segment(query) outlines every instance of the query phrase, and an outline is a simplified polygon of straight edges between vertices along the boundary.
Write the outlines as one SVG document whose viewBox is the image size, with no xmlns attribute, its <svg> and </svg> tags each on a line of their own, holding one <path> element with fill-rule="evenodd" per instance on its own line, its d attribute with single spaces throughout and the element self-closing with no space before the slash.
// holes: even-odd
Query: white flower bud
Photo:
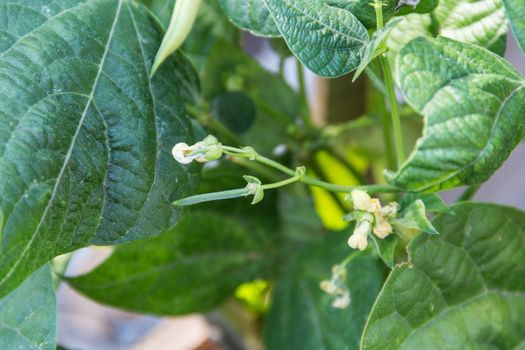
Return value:
<svg viewBox="0 0 525 350">
<path fill-rule="evenodd" d="M 191 157 L 187 157 L 190 152 L 191 154 L 192 148 L 182 141 L 181 143 L 177 143 L 173 148 L 172 150 L 172 154 L 176 161 L 182 164 L 187 164 L 191 163 L 193 159 Z"/>
<path fill-rule="evenodd" d="M 351 193 L 351 197 L 354 205 L 354 209 L 357 210 L 362 210 L 366 211 L 369 207 L 371 202 L 371 198 L 366 191 L 358 190 L 353 190 Z"/>
<path fill-rule="evenodd" d="M 392 226 L 389 222 L 385 220 L 380 220 L 382 221 L 377 222 L 373 229 L 373 232 L 378 238 L 383 239 L 385 238 L 393 232 L 393 230 Z"/>
<path fill-rule="evenodd" d="M 372 229 L 372 224 L 368 221 L 364 220 L 359 223 L 350 237 L 348 241 L 348 245 L 352 248 L 362 250 L 366 249 L 368 242 L 368 235 Z"/>
<path fill-rule="evenodd" d="M 348 290 L 345 290 L 340 296 L 333 300 L 332 305 L 334 308 L 343 309 L 347 308 L 349 305 L 351 301 L 350 294 Z"/>
<path fill-rule="evenodd" d="M 320 289 L 326 293 L 332 295 L 337 291 L 337 287 L 333 282 L 328 280 L 323 280 L 320 285 Z"/>
</svg>

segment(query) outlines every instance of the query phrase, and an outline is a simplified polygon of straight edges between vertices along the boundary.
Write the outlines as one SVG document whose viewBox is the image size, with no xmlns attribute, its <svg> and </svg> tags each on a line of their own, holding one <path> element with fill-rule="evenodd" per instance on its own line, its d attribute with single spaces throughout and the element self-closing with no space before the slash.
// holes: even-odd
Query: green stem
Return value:
<svg viewBox="0 0 525 350">
<path fill-rule="evenodd" d="M 399 113 L 397 97 L 396 98 L 395 90 L 391 68 L 387 58 L 385 55 L 381 55 L 379 58 L 384 74 L 390 105 L 393 128 L 394 136 L 394 140 L 397 158 L 397 167 L 399 168 L 404 161 L 405 157 L 403 137 L 400 117 Z"/>
<path fill-rule="evenodd" d="M 271 189 L 282 187 L 295 182 L 300 181 L 300 176 L 298 175 L 296 175 L 292 177 L 281 181 L 270 184 L 262 185 L 262 190 Z"/>
<path fill-rule="evenodd" d="M 398 103 L 395 91 L 393 76 L 387 56 L 385 54 L 381 54 L 378 58 L 383 71 L 386 87 L 390 105 L 395 147 L 397 159 L 397 167 L 398 169 L 405 159 L 402 131 L 398 107 Z M 384 24 L 382 7 L 383 9 L 383 4 L 382 0 L 375 0 L 374 5 L 376 16 L 376 20 L 377 30 L 383 29 Z M 387 147 L 391 147 L 391 132 L 385 119 L 383 119 L 383 126 Z"/>
<path fill-rule="evenodd" d="M 457 202 L 466 201 L 468 201 L 472 199 L 480 188 L 481 186 L 481 184 L 476 184 L 478 185 L 474 185 L 467 187 L 467 188 L 458 199 Z"/>
<path fill-rule="evenodd" d="M 299 85 L 299 90 L 301 102 L 304 108 L 301 112 L 301 116 L 305 126 L 309 127 L 313 126 L 310 118 L 310 110 L 306 87 L 304 72 L 302 63 L 298 60 L 296 60 L 296 66 Z"/>
<path fill-rule="evenodd" d="M 358 251 L 350 254 L 340 263 L 340 266 L 345 267 L 352 261 L 356 258 L 360 256 L 362 253 L 362 251 Z"/>
</svg>

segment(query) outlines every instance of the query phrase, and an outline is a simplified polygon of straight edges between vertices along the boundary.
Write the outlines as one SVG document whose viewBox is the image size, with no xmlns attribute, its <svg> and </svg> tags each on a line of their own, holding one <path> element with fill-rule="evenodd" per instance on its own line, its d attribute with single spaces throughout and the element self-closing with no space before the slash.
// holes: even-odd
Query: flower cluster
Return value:
<svg viewBox="0 0 525 350">
<path fill-rule="evenodd" d="M 335 308 L 343 309 L 349 306 L 351 300 L 350 293 L 346 284 L 347 274 L 346 268 L 342 265 L 334 265 L 332 268 L 332 275 L 330 280 L 324 280 L 320 283 L 320 287 L 323 291 L 332 296 L 336 298 L 332 301 L 332 306 Z"/>
<path fill-rule="evenodd" d="M 216 137 L 209 135 L 202 141 L 198 142 L 191 146 L 183 142 L 177 144 L 173 147 L 172 152 L 173 157 L 181 164 L 189 164 L 194 160 L 201 163 L 219 159 L 222 155 L 222 145 L 218 141 Z"/>
<path fill-rule="evenodd" d="M 348 243 L 351 248 L 363 250 L 367 247 L 368 241 L 368 236 L 372 231 L 379 239 L 384 239 L 393 232 L 393 227 L 389 221 L 396 216 L 398 204 L 394 202 L 382 207 L 379 199 L 370 197 L 367 192 L 360 190 L 353 190 L 350 195 L 355 211 L 344 218 L 348 221 L 356 221 L 356 225 L 353 233 L 349 238 Z"/>
</svg>

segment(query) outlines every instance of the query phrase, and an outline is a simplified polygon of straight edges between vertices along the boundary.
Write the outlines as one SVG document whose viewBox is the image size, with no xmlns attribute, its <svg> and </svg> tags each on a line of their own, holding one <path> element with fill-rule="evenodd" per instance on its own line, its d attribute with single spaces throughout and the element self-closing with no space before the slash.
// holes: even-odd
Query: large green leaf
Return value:
<svg viewBox="0 0 525 350">
<path fill-rule="evenodd" d="M 92 272 L 86 275 L 70 279 L 69 283 L 75 288 L 96 301 L 134 311 L 158 314 L 181 314 L 209 310 L 231 295 L 238 285 L 256 278 L 270 261 L 265 255 L 268 247 L 249 231 L 237 220 L 209 211 L 204 212 L 187 212 L 179 224 L 162 235 L 144 242 L 136 242 L 116 248 L 111 257 Z"/>
<path fill-rule="evenodd" d="M 444 38 L 433 39 L 427 38 L 419 38 L 414 40 L 401 50 L 398 61 L 398 72 L 400 85 L 408 103 L 426 118 L 422 137 L 418 141 L 412 154 L 396 174 L 389 174 L 388 179 L 392 184 L 411 191 L 434 191 L 467 184 L 476 184 L 487 180 L 500 166 L 523 137 L 525 112 L 525 81 L 505 60 L 480 47 Z"/>
<path fill-rule="evenodd" d="M 345 309 L 336 309 L 331 304 L 334 298 L 319 289 L 320 282 L 330 278 L 332 266 L 339 263 L 351 253 L 346 242 L 347 235 L 340 233 L 332 233 L 321 242 L 316 242 L 297 256 L 291 257 L 291 264 L 277 283 L 273 304 L 265 323 L 264 337 L 267 349 L 300 349 L 305 350 L 332 349 L 336 350 L 357 349 L 360 337 L 369 311 L 382 283 L 382 271 L 377 260 L 367 255 L 355 258 L 347 267 L 348 274 L 347 285 L 351 293 L 351 304 Z"/>
<path fill-rule="evenodd" d="M 14 33 L 9 42 L 3 41 L 0 56 L 0 205 L 4 218 L 0 250 L 0 295 L 5 295 L 50 258 L 90 244 L 114 244 L 159 234 L 175 223 L 178 213 L 171 208 L 171 200 L 187 194 L 196 181 L 195 173 L 174 162 L 169 152 L 174 143 L 184 140 L 191 141 L 191 125 L 186 118 L 181 95 L 188 96 L 189 85 L 186 79 L 194 75 L 192 69 L 180 56 L 170 62 L 154 80 L 148 80 L 149 70 L 162 35 L 157 23 L 142 6 L 128 1 L 106 0 L 85 1 L 79 0 L 0 0 L 0 17 L 11 19 L 0 23 L 0 31 Z"/>
<path fill-rule="evenodd" d="M 280 31 L 292 52 L 297 56 L 302 63 L 316 74 L 327 77 L 334 77 L 344 75 L 357 67 L 360 61 L 360 50 L 368 43 L 368 34 L 366 29 L 350 11 L 328 5 L 324 0 L 264 0 Z"/>
<path fill-rule="evenodd" d="M 522 50 L 525 52 L 525 1 L 521 0 L 502 0 L 505 6 L 507 17 L 509 18 L 514 33 Z"/>
<path fill-rule="evenodd" d="M 10 294 L 0 300 L 0 348 L 8 350 L 12 349 L 35 350 L 54 350 L 56 346 L 56 307 L 55 294 L 52 284 L 52 279 L 49 266 L 45 265 L 37 271 L 21 285 Z"/>
<path fill-rule="evenodd" d="M 437 8 L 432 15 L 426 14 L 413 14 L 406 16 L 406 20 L 394 29 L 387 42 L 389 49 L 393 52 L 389 55 L 393 58 L 406 43 L 418 36 L 433 36 L 440 35 L 453 39 L 482 46 L 502 56 L 505 52 L 508 26 L 503 7 L 502 0 L 441 0 Z"/>
<path fill-rule="evenodd" d="M 369 350 L 412 349 L 416 350 L 469 349 L 523 349 L 525 338 L 525 269 L 523 253 L 525 249 L 525 214 L 515 209 L 489 204 L 464 203 L 453 207 L 453 213 L 438 216 L 433 222 L 442 235 L 421 235 L 409 245 L 410 261 L 395 268 L 385 284 L 372 311 L 363 336 L 362 349 Z"/>
<path fill-rule="evenodd" d="M 281 35 L 270 13 L 263 0 L 219 0 L 222 7 L 228 16 L 234 24 L 241 28 L 249 31 L 256 35 L 262 36 L 277 37 Z"/>
</svg>

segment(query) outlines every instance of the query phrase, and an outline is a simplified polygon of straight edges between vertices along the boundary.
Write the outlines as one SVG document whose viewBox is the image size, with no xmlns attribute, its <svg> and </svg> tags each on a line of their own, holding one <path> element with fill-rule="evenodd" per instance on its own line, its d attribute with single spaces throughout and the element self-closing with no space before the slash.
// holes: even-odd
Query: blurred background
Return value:
<svg viewBox="0 0 525 350">
<path fill-rule="evenodd" d="M 259 349 L 257 342 L 250 340 L 248 331 L 248 338 L 239 339 L 236 330 L 251 324 L 247 319 L 245 324 L 236 324 L 220 313 L 213 313 L 206 315 L 189 315 L 184 317 L 160 318 L 128 313 L 94 303 L 71 289 L 63 283 L 58 289 L 59 343 L 67 349 L 96 350 L 104 350 L 135 349 L 146 350 L 235 349 Z M 475 200 L 505 204 L 525 209 L 525 144 L 521 144 L 491 180 L 484 184 L 475 196 Z M 336 111 L 328 109 L 330 99 L 345 98 L 331 94 L 330 89 L 332 85 L 350 86 L 350 79 L 345 78 L 329 81 L 315 77 L 308 72 L 305 73 L 309 101 L 316 121 L 322 123 L 331 118 L 345 118 Z M 66 273 L 69 276 L 84 274 L 92 269 L 110 255 L 111 248 L 87 248 L 74 253 Z M 279 57 L 272 49 L 268 41 L 247 34 L 243 37 L 245 49 L 270 71 L 277 72 L 279 67 Z M 525 60 L 513 37 L 509 35 L 506 58 L 525 76 Z M 297 89 L 298 79 L 295 60 L 291 58 L 284 62 L 285 76 L 291 86 Z M 454 201 L 463 190 L 459 189 L 443 193 L 443 197 L 450 202 Z M 229 314 L 236 312 L 234 303 L 226 304 Z"/>
</svg>

